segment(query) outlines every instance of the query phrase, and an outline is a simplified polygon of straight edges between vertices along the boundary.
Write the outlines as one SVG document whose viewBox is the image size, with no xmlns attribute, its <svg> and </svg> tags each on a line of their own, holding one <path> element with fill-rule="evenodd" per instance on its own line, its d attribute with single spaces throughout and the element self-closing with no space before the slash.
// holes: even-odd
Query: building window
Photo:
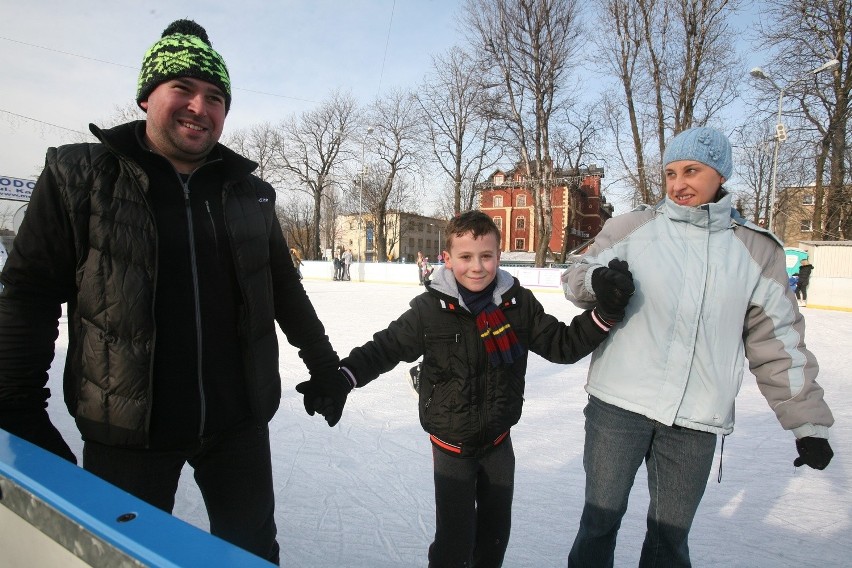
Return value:
<svg viewBox="0 0 852 568">
<path fill-rule="evenodd" d="M 805 205 L 814 205 L 815 199 L 813 194 L 804 194 L 802 197 L 802 204 Z"/>
<path fill-rule="evenodd" d="M 526 205 L 526 195 L 518 195 L 516 201 L 516 206 L 519 207 L 525 207 Z"/>
<path fill-rule="evenodd" d="M 501 195 L 495 195 L 493 198 L 493 206 L 496 207 L 502 207 L 503 205 L 503 196 Z"/>
<path fill-rule="evenodd" d="M 520 217 L 516 217 L 516 228 L 519 229 L 524 229 L 525 227 L 525 219 L 526 218 L 518 216 Z"/>
<path fill-rule="evenodd" d="M 525 239 L 521 238 L 517 238 L 519 239 L 515 239 L 515 245 L 514 250 L 524 250 L 525 248 Z"/>
<path fill-rule="evenodd" d="M 800 223 L 800 231 L 803 232 L 812 232 L 813 228 L 812 221 L 811 219 L 802 219 Z"/>
<path fill-rule="evenodd" d="M 500 217 L 494 217 L 493 220 L 498 229 L 502 231 L 502 218 Z"/>
<path fill-rule="evenodd" d="M 498 174 L 494 176 L 494 184 L 497 185 L 502 185 L 504 182 L 504 175 L 502 174 Z"/>
</svg>

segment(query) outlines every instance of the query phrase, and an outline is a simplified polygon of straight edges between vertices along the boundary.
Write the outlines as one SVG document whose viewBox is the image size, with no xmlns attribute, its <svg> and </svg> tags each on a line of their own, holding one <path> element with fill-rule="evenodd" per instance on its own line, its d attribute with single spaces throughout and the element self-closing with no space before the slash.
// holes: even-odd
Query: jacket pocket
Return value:
<svg viewBox="0 0 852 568">
<path fill-rule="evenodd" d="M 433 384 L 452 381 L 467 376 L 467 363 L 464 347 L 464 338 L 460 329 L 451 327 L 438 329 L 426 329 L 424 340 L 424 356 L 423 367 L 425 371 L 425 379 Z"/>
</svg>

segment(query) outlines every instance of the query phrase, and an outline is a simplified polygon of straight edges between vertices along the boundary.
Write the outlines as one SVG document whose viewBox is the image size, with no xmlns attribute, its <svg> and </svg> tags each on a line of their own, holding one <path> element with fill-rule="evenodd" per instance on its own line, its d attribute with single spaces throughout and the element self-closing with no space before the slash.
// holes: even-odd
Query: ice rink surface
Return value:
<svg viewBox="0 0 852 568">
<path fill-rule="evenodd" d="M 430 442 L 418 422 L 416 396 L 405 379 L 409 365 L 404 364 L 350 395 L 340 424 L 330 429 L 320 417 L 308 417 L 294 385 L 308 377 L 306 367 L 281 335 L 283 395 L 280 409 L 271 424 L 276 510 L 282 567 L 426 567 L 426 553 L 434 532 L 434 507 Z M 747 369 L 736 407 L 736 431 L 725 440 L 722 483 L 718 483 L 719 443 L 712 472 L 690 536 L 691 556 L 695 567 L 836 567 L 852 565 L 852 383 L 852 313 L 806 309 L 807 344 L 820 362 L 819 380 L 836 420 L 830 439 L 836 455 L 826 471 L 792 466 L 796 453 L 792 434 L 782 430 Z M 517 463 L 512 532 L 504 567 L 565 567 L 583 504 L 584 473 L 582 462 L 586 393 L 583 389 L 589 358 L 571 366 L 554 365 L 533 354 L 530 359 L 523 419 L 511 430 Z M 419 286 L 307 280 L 303 283 L 341 358 L 396 318 L 423 289 Z M 645 470 L 640 468 L 618 539 L 615 566 L 637 566 L 642 543 L 648 499 Z M 62 323 L 51 380 L 50 414 L 79 458 L 83 445 L 61 399 L 61 371 L 68 333 Z M 174 515 L 206 530 L 207 521 L 202 499 L 187 467 L 181 481 Z M 548 312 L 566 321 L 580 312 L 555 290 L 540 290 L 535 294 Z"/>
</svg>

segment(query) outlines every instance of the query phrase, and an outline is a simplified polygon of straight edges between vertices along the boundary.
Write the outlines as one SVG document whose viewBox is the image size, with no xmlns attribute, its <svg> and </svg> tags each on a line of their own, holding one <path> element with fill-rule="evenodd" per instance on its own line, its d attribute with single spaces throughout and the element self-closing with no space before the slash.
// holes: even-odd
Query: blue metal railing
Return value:
<svg viewBox="0 0 852 568">
<path fill-rule="evenodd" d="M 229 566 L 253 568 L 272 565 L 264 560 L 207 533 L 136 498 L 67 461 L 0 429 L 0 548 L 3 558 L 12 565 L 43 566 L 154 566 L 158 567 Z"/>
</svg>

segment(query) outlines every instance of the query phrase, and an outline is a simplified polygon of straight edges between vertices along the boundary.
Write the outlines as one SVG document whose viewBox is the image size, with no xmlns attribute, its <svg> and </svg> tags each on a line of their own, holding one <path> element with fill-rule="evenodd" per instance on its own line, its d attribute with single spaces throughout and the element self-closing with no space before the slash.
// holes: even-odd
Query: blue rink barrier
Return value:
<svg viewBox="0 0 852 568">
<path fill-rule="evenodd" d="M 76 567 L 81 566 L 109 567 L 138 566 L 167 567 L 268 567 L 273 565 L 140 500 L 67 461 L 0 429 L 0 566 Z"/>
</svg>

